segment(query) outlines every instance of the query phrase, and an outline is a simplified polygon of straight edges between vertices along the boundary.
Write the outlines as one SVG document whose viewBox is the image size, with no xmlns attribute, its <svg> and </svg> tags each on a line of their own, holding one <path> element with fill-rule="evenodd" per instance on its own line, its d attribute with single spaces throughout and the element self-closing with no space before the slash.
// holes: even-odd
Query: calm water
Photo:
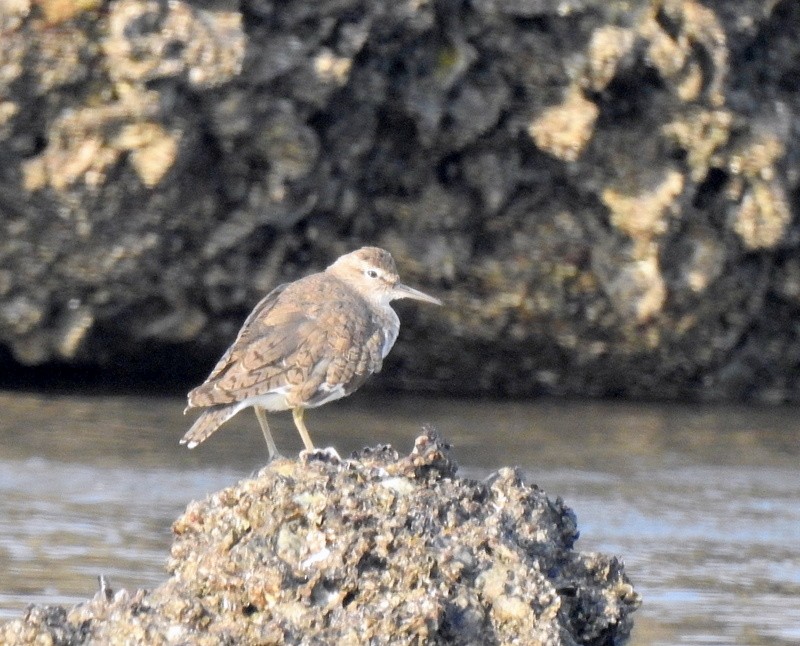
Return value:
<svg viewBox="0 0 800 646">
<path fill-rule="evenodd" d="M 385 441 L 407 452 L 422 423 L 431 422 L 453 443 L 464 472 L 478 478 L 503 465 L 518 465 L 552 496 L 561 495 L 577 513 L 581 535 L 578 548 L 619 554 L 644 602 L 637 614 L 631 645 L 720 644 L 799 644 L 800 640 L 800 419 L 797 409 L 761 409 L 551 401 L 530 403 L 462 402 L 360 394 L 307 414 L 308 425 L 319 445 L 333 444 L 342 452 Z M 0 393 L 0 620 L 17 617 L 29 603 L 77 603 L 95 594 L 97 574 L 105 574 L 114 588 L 152 587 L 163 580 L 172 522 L 190 500 L 229 485 L 261 466 L 267 453 L 254 416 L 246 412 L 193 452 L 176 443 L 188 426 L 181 399 L 157 398 L 49 396 Z M 277 442 L 286 454 L 301 447 L 288 414 L 272 417 Z"/>
</svg>

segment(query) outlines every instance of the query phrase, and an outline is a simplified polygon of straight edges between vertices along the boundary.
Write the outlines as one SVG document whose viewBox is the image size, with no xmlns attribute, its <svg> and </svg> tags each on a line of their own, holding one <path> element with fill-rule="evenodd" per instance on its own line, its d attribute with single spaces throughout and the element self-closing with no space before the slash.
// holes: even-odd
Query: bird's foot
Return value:
<svg viewBox="0 0 800 646">
<path fill-rule="evenodd" d="M 344 461 L 342 459 L 334 447 L 329 447 L 325 448 L 316 448 L 310 450 L 306 449 L 300 452 L 299 459 L 302 463 L 307 463 L 311 461 L 317 461 L 328 462 L 332 464 L 340 464 Z"/>
<path fill-rule="evenodd" d="M 267 464 L 268 465 L 278 460 L 284 459 L 285 457 L 284 455 L 276 450 L 268 455 Z"/>
</svg>

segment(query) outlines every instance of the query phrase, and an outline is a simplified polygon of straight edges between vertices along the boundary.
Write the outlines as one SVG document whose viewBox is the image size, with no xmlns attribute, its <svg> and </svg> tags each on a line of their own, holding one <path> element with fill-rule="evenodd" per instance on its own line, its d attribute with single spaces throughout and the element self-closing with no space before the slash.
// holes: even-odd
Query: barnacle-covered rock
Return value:
<svg viewBox="0 0 800 646">
<path fill-rule="evenodd" d="M 332 460 L 326 453 L 310 454 L 297 461 L 278 459 L 252 477 L 190 505 L 173 526 L 175 537 L 169 561 L 170 578 L 151 592 L 104 594 L 71 609 L 31 607 L 22 618 L 0 627 L 3 644 L 63 643 L 324 644 L 538 644 L 561 645 L 622 643 L 629 635 L 639 599 L 617 558 L 573 549 L 578 533 L 574 513 L 559 499 L 550 499 L 538 486 L 527 484 L 518 471 L 505 467 L 482 482 L 460 477 L 445 443 L 430 430 L 417 439 L 413 451 L 403 458 L 386 445 L 364 450 L 345 461 Z"/>
</svg>

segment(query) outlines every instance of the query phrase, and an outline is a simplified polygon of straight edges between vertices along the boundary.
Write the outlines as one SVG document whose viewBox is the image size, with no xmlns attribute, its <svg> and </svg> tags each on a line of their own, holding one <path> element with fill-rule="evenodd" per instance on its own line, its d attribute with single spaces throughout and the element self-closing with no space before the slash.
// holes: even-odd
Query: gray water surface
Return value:
<svg viewBox="0 0 800 646">
<path fill-rule="evenodd" d="M 481 478 L 501 466 L 516 465 L 552 496 L 560 496 L 576 511 L 581 535 L 576 547 L 619 555 L 642 598 L 631 645 L 722 644 L 799 644 L 800 640 L 800 426 L 797 408 L 760 409 L 731 406 L 692 406 L 553 401 L 522 403 L 441 400 L 360 393 L 307 414 L 307 423 L 318 446 L 335 445 L 342 455 L 368 444 L 387 443 L 408 452 L 423 423 L 433 424 L 452 444 L 464 474 Z M 19 617 L 27 604 L 75 604 L 95 594 L 97 575 L 104 574 L 114 588 L 152 588 L 166 578 L 164 568 L 171 540 L 170 526 L 189 501 L 236 482 L 263 465 L 267 451 L 253 414 L 244 411 L 199 448 L 189 451 L 176 443 L 192 421 L 182 416 L 183 401 L 177 398 L 53 396 L 0 393 L 0 621 Z M 271 417 L 278 445 L 288 456 L 302 447 L 287 413 Z"/>
</svg>

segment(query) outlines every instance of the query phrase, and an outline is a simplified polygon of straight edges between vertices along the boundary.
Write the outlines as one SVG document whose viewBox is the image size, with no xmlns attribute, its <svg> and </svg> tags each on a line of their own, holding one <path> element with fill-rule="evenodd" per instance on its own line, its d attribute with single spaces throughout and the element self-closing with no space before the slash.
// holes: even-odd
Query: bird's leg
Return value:
<svg viewBox="0 0 800 646">
<path fill-rule="evenodd" d="M 270 430 L 267 420 L 265 409 L 256 405 L 253 408 L 260 425 L 267 444 L 270 462 L 278 453 L 278 451 Z"/>
<path fill-rule="evenodd" d="M 308 431 L 303 421 L 304 413 L 304 408 L 297 407 L 292 410 L 294 421 L 304 443 L 306 450 L 310 451 L 314 451 L 314 446 L 312 442 Z"/>
<path fill-rule="evenodd" d="M 311 459 L 318 459 L 322 458 L 329 462 L 340 463 L 343 461 L 334 447 L 319 450 L 315 449 L 303 420 L 305 408 L 294 408 L 293 413 L 294 421 L 306 448 L 298 454 L 301 462 L 305 462 Z"/>
</svg>

